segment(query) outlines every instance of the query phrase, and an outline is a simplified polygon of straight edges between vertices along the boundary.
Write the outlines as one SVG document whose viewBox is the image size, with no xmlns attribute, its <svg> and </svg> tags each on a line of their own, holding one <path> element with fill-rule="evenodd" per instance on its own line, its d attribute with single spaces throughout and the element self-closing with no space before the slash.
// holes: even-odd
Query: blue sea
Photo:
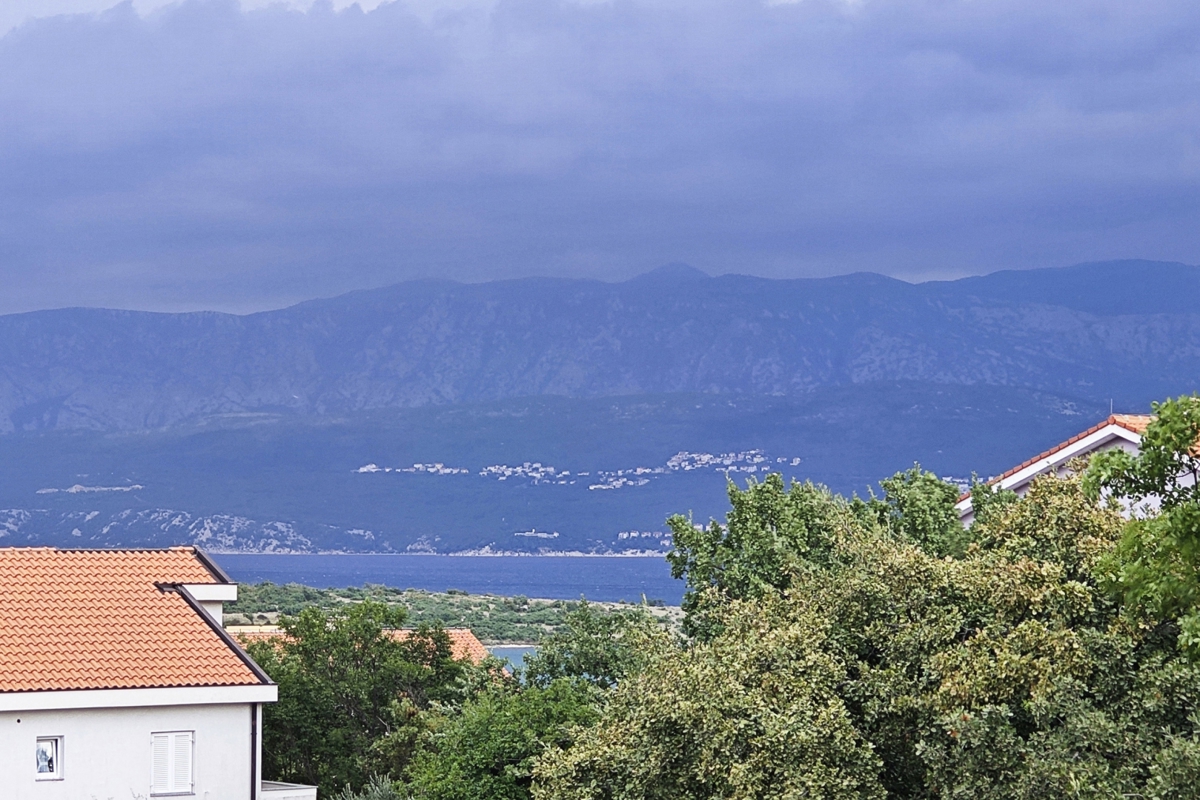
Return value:
<svg viewBox="0 0 1200 800">
<path fill-rule="evenodd" d="M 536 598 L 573 599 L 584 597 L 591 600 L 640 602 L 643 595 L 649 600 L 662 600 L 671 606 L 680 604 L 684 589 L 683 582 L 672 579 L 667 561 L 660 557 L 550 556 L 458 556 L 369 554 L 365 555 L 299 555 L 213 554 L 213 558 L 238 582 L 300 583 L 321 588 L 375 584 L 440 592 L 454 589 L 476 594 L 523 595 Z"/>
<path fill-rule="evenodd" d="M 499 645 L 488 648 L 489 653 L 498 658 L 507 662 L 511 667 L 522 668 L 526 665 L 526 660 L 537 653 L 538 648 L 535 646 L 511 646 Z"/>
</svg>

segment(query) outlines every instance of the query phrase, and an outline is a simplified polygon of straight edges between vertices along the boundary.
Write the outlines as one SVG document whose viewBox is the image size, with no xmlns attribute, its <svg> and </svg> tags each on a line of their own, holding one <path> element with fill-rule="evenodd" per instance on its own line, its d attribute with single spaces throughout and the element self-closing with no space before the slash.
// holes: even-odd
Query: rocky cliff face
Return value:
<svg viewBox="0 0 1200 800">
<path fill-rule="evenodd" d="M 469 285 L 431 281 L 412 282 L 247 316 L 210 313 L 164 314 L 88 309 L 66 309 L 0 317 L 0 431 L 58 428 L 125 430 L 157 428 L 210 415 L 262 411 L 325 414 L 549 395 L 581 397 L 688 392 L 796 396 L 820 387 L 892 380 L 1027 387 L 1075 396 L 1139 401 L 1200 382 L 1200 268 L 1151 262 L 1113 262 L 914 285 L 867 273 L 819 280 L 776 281 L 742 276 L 710 278 L 681 267 L 665 268 L 625 283 L 540 279 Z"/>
</svg>

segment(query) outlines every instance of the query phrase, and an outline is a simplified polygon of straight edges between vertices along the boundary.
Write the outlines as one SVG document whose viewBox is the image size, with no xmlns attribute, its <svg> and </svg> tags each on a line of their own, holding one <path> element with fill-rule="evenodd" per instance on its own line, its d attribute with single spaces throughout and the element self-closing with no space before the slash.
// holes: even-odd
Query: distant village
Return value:
<svg viewBox="0 0 1200 800">
<path fill-rule="evenodd" d="M 738 473 L 751 474 L 776 470 L 788 466 L 798 466 L 803 460 L 798 457 L 769 457 L 761 448 L 743 451 L 717 454 L 702 452 L 680 451 L 667 460 L 665 464 L 656 466 L 640 466 L 623 469 L 570 472 L 539 462 L 524 462 L 518 465 L 496 464 L 485 466 L 477 472 L 478 476 L 499 481 L 518 480 L 535 485 L 567 485 L 586 484 L 589 490 L 612 490 L 647 485 L 654 477 L 699 470 L 710 470 L 729 474 Z M 406 467 L 384 467 L 372 462 L 353 470 L 357 474 L 423 474 L 443 476 L 472 474 L 472 470 L 461 467 L 452 467 L 440 462 L 430 463 L 416 463 Z"/>
</svg>

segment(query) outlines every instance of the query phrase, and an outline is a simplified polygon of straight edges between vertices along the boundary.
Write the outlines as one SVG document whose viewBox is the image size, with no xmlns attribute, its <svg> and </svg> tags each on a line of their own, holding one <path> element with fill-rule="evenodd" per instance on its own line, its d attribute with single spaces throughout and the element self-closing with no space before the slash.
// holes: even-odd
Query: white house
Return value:
<svg viewBox="0 0 1200 800">
<path fill-rule="evenodd" d="M 1077 458 L 1087 458 L 1096 453 L 1120 447 L 1134 455 L 1139 451 L 1142 434 L 1154 417 L 1150 415 L 1113 414 L 1109 416 L 1106 420 L 1007 471 L 989 482 L 993 487 L 1013 491 L 1023 497 L 1031 482 L 1038 476 L 1052 472 L 1061 476 L 1065 474 L 1071 461 Z M 965 525 L 970 525 L 975 517 L 969 495 L 964 495 L 958 502 L 956 506 L 960 519 Z"/>
<path fill-rule="evenodd" d="M 262 704 L 277 700 L 277 687 L 222 628 L 221 603 L 236 599 L 237 586 L 198 548 L 180 547 L 161 550 L 60 550 L 52 548 L 0 548 L 0 797 L 4 800 L 148 800 L 159 796 L 205 800 L 316 800 L 316 788 L 261 781 Z"/>
</svg>

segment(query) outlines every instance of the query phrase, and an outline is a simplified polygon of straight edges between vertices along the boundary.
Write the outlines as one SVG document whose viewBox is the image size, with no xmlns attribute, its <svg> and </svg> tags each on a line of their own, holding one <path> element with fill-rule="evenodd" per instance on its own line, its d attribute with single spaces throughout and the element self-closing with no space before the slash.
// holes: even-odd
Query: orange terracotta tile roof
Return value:
<svg viewBox="0 0 1200 800">
<path fill-rule="evenodd" d="M 1151 415 L 1115 414 L 1108 417 L 1110 421 L 1140 435 L 1144 433 L 1150 424 L 1156 417 Z"/>
<path fill-rule="evenodd" d="M 159 550 L 60 550 L 53 548 L 0 548 L 0 692 L 202 686 L 252 685 L 270 682 L 251 665 L 238 646 L 213 627 L 206 617 L 168 584 L 199 584 L 224 583 L 223 577 L 196 548 L 182 547 Z"/>
<path fill-rule="evenodd" d="M 464 660 L 468 659 L 477 664 L 483 661 L 490 654 L 470 629 L 456 629 L 445 629 L 451 640 L 451 648 L 455 658 L 459 660 Z"/>
<path fill-rule="evenodd" d="M 448 628 L 444 630 L 450 640 L 452 656 L 457 660 L 469 660 L 473 663 L 479 664 L 489 655 L 486 648 L 469 628 Z M 227 631 L 242 643 L 284 638 L 286 634 L 277 626 L 230 626 Z M 406 640 L 414 631 L 408 630 L 397 630 L 391 632 L 398 641 Z"/>
</svg>

